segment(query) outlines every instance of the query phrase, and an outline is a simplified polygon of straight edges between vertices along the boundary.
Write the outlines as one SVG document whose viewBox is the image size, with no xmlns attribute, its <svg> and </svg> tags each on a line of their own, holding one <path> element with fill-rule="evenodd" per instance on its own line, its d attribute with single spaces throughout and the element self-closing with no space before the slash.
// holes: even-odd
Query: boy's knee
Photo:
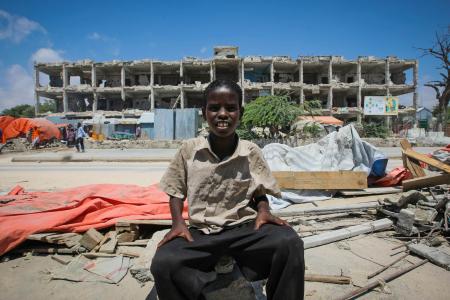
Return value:
<svg viewBox="0 0 450 300">
<path fill-rule="evenodd" d="M 160 277 L 165 275 L 169 275 L 171 274 L 181 267 L 181 262 L 177 255 L 171 255 L 168 251 L 162 250 L 158 250 L 153 258 L 150 270 L 154 277 Z"/>
</svg>

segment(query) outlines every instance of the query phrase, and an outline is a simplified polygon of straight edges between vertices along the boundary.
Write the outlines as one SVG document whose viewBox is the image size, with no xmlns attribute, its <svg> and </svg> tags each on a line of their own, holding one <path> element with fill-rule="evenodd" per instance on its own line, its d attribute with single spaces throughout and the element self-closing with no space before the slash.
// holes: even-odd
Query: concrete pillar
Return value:
<svg viewBox="0 0 450 300">
<path fill-rule="evenodd" d="M 97 88 L 97 80 L 96 67 L 94 63 L 92 64 L 91 75 L 91 86 L 95 88 L 96 86 Z"/>
<path fill-rule="evenodd" d="M 97 112 L 98 102 L 98 96 L 97 92 L 94 92 L 93 95 L 94 99 L 93 97 L 93 102 L 92 109 L 93 113 L 96 113 Z"/>
<path fill-rule="evenodd" d="M 35 115 L 37 117 L 39 113 L 40 102 L 40 98 L 38 93 L 35 89 Z"/>
<path fill-rule="evenodd" d="M 391 116 L 386 116 L 385 120 L 385 124 L 389 131 L 391 130 Z M 390 90 L 388 85 L 386 88 L 386 96 L 390 96 Z"/>
<path fill-rule="evenodd" d="M 390 78 L 390 74 L 389 61 L 389 57 L 387 57 L 385 61 L 385 83 L 388 87 L 389 86 L 391 81 Z"/>
<path fill-rule="evenodd" d="M 304 92 L 303 88 L 301 86 L 300 91 L 300 104 L 304 104 L 305 99 Z"/>
<path fill-rule="evenodd" d="M 361 72 L 361 62 L 359 59 L 357 62 L 357 80 L 358 84 L 357 89 L 357 106 L 360 111 L 357 116 L 357 123 L 361 124 L 362 120 L 363 109 L 362 104 L 362 91 Z"/>
<path fill-rule="evenodd" d="M 152 85 L 151 90 L 150 97 L 151 111 L 154 111 L 155 109 L 155 104 L 154 89 Z"/>
<path fill-rule="evenodd" d="M 245 59 L 241 59 L 240 66 L 240 79 L 241 87 L 243 90 L 243 86 L 245 77 L 244 60 Z"/>
<path fill-rule="evenodd" d="M 125 86 L 125 67 L 126 66 L 122 65 L 121 70 L 121 97 L 124 102 L 126 100 L 125 89 L 124 90 Z"/>
<path fill-rule="evenodd" d="M 300 59 L 299 70 L 299 81 L 302 85 L 304 80 L 303 77 L 303 59 Z"/>
<path fill-rule="evenodd" d="M 413 106 L 417 111 L 418 105 L 419 96 L 418 89 L 418 64 L 419 64 L 418 60 L 416 60 L 413 69 L 413 83 L 414 87 L 413 102 Z M 414 115 L 415 117 L 415 114 Z"/>
<path fill-rule="evenodd" d="M 215 77 L 215 74 L 214 61 L 211 61 L 210 64 L 210 82 L 214 81 Z"/>
<path fill-rule="evenodd" d="M 327 103 L 327 108 L 330 109 L 330 113 L 331 115 L 331 110 L 333 106 L 333 88 L 334 87 L 330 86 L 328 94 Z"/>
<path fill-rule="evenodd" d="M 154 70 L 153 61 L 151 61 L 150 64 L 150 86 L 153 86 L 154 84 Z"/>
<path fill-rule="evenodd" d="M 332 63 L 333 59 L 331 55 L 330 58 L 330 59 L 328 67 L 328 80 L 329 84 L 331 84 L 332 76 Z"/>
<path fill-rule="evenodd" d="M 183 67 L 183 62 L 181 59 L 180 64 L 180 80 L 182 85 L 184 83 L 184 79 L 183 76 L 184 78 Z"/>
<path fill-rule="evenodd" d="M 35 89 L 34 87 L 35 101 L 35 115 L 37 116 L 39 113 L 40 100 L 37 89 L 38 88 L 40 87 L 39 76 L 39 71 L 36 66 L 34 69 L 35 72 L 34 73 Z"/>
<path fill-rule="evenodd" d="M 270 80 L 273 84 L 274 80 L 274 75 L 275 71 L 274 68 L 274 63 L 272 59 L 270 66 Z"/>
<path fill-rule="evenodd" d="M 180 93 L 180 105 L 181 109 L 184 109 L 185 107 L 185 95 L 184 90 L 185 89 L 181 88 Z"/>
<path fill-rule="evenodd" d="M 63 88 L 65 89 L 69 84 L 69 79 L 68 72 L 67 68 L 65 64 L 63 64 L 63 71 L 62 69 L 63 75 L 62 74 L 63 80 Z"/>
<path fill-rule="evenodd" d="M 69 111 L 68 100 L 68 96 L 66 91 L 64 89 L 63 91 L 63 112 L 66 113 Z"/>
<path fill-rule="evenodd" d="M 35 81 L 35 88 L 36 88 L 40 87 L 40 78 L 39 73 L 40 73 L 37 67 L 35 67 L 34 79 Z"/>
</svg>

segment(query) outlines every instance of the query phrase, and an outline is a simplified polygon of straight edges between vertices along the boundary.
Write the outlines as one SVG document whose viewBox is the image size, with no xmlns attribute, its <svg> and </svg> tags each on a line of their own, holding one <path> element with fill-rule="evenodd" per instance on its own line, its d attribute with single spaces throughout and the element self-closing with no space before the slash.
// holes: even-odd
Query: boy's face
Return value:
<svg viewBox="0 0 450 300">
<path fill-rule="evenodd" d="M 203 108 L 203 114 L 207 121 L 211 132 L 219 137 L 226 137 L 233 136 L 238 125 L 238 122 L 242 114 L 242 109 L 240 108 L 238 103 L 239 99 L 238 95 L 233 91 L 226 87 L 221 87 L 214 90 L 209 94 L 207 99 L 206 108 Z"/>
</svg>

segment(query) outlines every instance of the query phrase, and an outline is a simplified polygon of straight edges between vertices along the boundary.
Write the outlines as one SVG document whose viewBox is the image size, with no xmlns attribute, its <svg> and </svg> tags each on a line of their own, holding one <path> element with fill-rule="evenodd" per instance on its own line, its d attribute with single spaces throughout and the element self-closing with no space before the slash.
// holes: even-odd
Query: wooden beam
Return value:
<svg viewBox="0 0 450 300">
<path fill-rule="evenodd" d="M 324 275 L 313 274 L 305 274 L 305 281 L 316 282 L 332 283 L 337 284 L 350 284 L 351 281 L 351 277 L 345 276 Z"/>
<path fill-rule="evenodd" d="M 409 158 L 404 152 L 406 150 L 412 150 L 412 147 L 410 143 L 405 139 L 404 139 L 399 142 L 403 151 L 402 150 L 402 154 L 403 166 L 411 172 L 414 178 L 418 177 L 422 177 L 427 176 L 417 160 Z"/>
<path fill-rule="evenodd" d="M 278 182 L 280 188 L 285 189 L 316 190 L 330 190 L 353 189 L 362 189 L 367 188 L 367 175 L 365 172 L 357 171 L 285 171 L 277 171 L 272 173 Z"/>
<path fill-rule="evenodd" d="M 304 249 L 307 249 L 327 244 L 346 239 L 362 234 L 390 228 L 394 223 L 390 220 L 386 218 L 370 222 L 359 225 L 351 226 L 346 228 L 323 233 L 316 235 L 305 237 L 303 239 L 304 245 Z"/>
<path fill-rule="evenodd" d="M 433 186 L 443 184 L 449 184 L 450 182 L 450 174 L 443 174 L 441 175 L 437 175 L 422 177 L 412 179 L 408 180 L 404 180 L 402 183 L 404 192 L 405 191 L 409 191 L 410 190 Z"/>
<path fill-rule="evenodd" d="M 446 172 L 446 173 L 450 173 L 450 165 L 448 165 L 436 159 L 432 158 L 420 153 L 413 151 L 415 150 L 410 149 L 406 149 L 402 151 L 410 158 L 412 158 L 423 162 L 429 165 L 439 169 Z"/>
</svg>

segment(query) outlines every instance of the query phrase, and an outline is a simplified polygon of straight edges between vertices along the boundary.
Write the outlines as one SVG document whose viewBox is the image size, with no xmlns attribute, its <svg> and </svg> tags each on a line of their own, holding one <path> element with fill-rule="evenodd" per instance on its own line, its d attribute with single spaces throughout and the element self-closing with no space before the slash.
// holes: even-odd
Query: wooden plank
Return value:
<svg viewBox="0 0 450 300">
<path fill-rule="evenodd" d="M 304 245 L 304 249 L 307 249 L 331 243 L 341 240 L 349 238 L 362 234 L 390 228 L 394 223 L 390 220 L 386 218 L 378 220 L 372 222 L 368 222 L 360 225 L 357 225 L 346 228 L 328 232 L 303 238 Z"/>
<path fill-rule="evenodd" d="M 402 151 L 409 157 L 423 162 L 429 165 L 439 169 L 447 173 L 450 173 L 450 165 L 448 165 L 436 159 L 432 158 L 420 153 L 413 151 L 415 150 L 410 149 L 406 149 Z"/>
<path fill-rule="evenodd" d="M 382 187 L 378 188 L 367 188 L 362 190 L 358 190 L 352 191 L 354 190 L 346 191 L 348 190 L 339 191 L 339 194 L 346 196 L 354 196 L 373 195 L 390 194 L 395 193 L 399 193 L 403 191 L 401 187 Z"/>
<path fill-rule="evenodd" d="M 437 175 L 422 177 L 402 181 L 403 189 L 405 191 L 427 187 L 444 184 L 449 184 L 450 182 L 450 174 L 443 174 L 441 175 Z"/>
<path fill-rule="evenodd" d="M 367 175 L 365 172 L 355 171 L 344 171 L 280 171 L 272 172 L 278 183 L 281 189 L 318 190 L 331 190 L 354 189 L 362 189 L 367 188 Z"/>
<path fill-rule="evenodd" d="M 351 278 L 347 276 L 339 276 L 327 275 L 309 274 L 305 274 L 305 281 L 316 282 L 332 283 L 337 284 L 350 284 L 351 280 Z"/>
<path fill-rule="evenodd" d="M 412 150 L 412 147 L 410 143 L 405 139 L 404 139 L 399 142 L 403 151 L 402 152 L 402 158 L 404 167 L 408 169 L 412 174 L 414 178 L 418 177 L 422 177 L 426 175 L 420 164 L 417 160 L 409 158 L 404 152 L 406 150 Z"/>
</svg>

